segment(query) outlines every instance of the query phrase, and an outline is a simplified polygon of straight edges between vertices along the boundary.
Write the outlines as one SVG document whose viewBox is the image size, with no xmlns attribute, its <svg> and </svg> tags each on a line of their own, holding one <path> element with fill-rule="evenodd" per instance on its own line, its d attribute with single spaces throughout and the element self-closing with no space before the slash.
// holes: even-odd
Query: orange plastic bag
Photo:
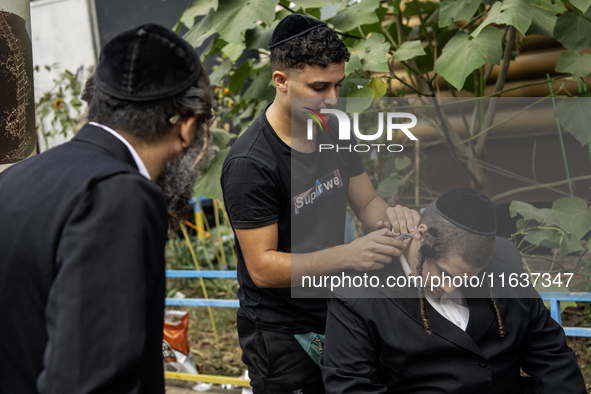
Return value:
<svg viewBox="0 0 591 394">
<path fill-rule="evenodd" d="M 189 316 L 188 312 L 178 311 L 166 311 L 164 319 L 163 341 L 162 348 L 164 367 L 165 371 L 169 371 L 187 373 L 198 374 L 199 372 L 197 367 L 190 352 L 188 341 L 188 332 Z"/>
</svg>

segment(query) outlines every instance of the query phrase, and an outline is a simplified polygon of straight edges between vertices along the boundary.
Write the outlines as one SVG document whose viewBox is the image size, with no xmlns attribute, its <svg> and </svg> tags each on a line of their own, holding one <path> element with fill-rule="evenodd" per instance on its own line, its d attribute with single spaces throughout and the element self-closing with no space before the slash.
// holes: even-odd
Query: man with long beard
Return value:
<svg viewBox="0 0 591 394">
<path fill-rule="evenodd" d="M 164 393 L 161 349 L 165 286 L 164 251 L 168 222 L 168 210 L 178 213 L 184 209 L 207 149 L 212 102 L 209 82 L 195 49 L 171 31 L 158 25 L 144 25 L 117 36 L 104 47 L 95 75 L 87 87 L 90 100 L 88 121 L 72 141 L 11 167 L 0 175 L 0 369 L 0 393 Z"/>
</svg>

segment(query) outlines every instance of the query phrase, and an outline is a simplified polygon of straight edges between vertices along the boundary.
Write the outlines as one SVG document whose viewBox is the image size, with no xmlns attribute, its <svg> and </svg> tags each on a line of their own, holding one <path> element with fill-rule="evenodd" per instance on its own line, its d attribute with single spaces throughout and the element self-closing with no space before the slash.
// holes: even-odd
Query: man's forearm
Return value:
<svg viewBox="0 0 591 394">
<path fill-rule="evenodd" d="M 350 268 L 350 263 L 346 249 L 347 245 L 341 245 L 315 252 L 302 254 L 296 254 L 274 251 L 265 252 L 262 257 L 264 261 L 262 263 L 267 269 L 262 270 L 253 280 L 257 286 L 264 288 L 285 288 L 301 285 L 302 276 L 324 275 Z"/>
<path fill-rule="evenodd" d="M 377 230 L 376 224 L 380 221 L 387 221 L 387 216 L 386 212 L 389 206 L 380 196 L 376 194 L 376 195 L 370 202 L 362 211 L 358 213 L 358 217 L 365 226 L 372 231 Z"/>
</svg>

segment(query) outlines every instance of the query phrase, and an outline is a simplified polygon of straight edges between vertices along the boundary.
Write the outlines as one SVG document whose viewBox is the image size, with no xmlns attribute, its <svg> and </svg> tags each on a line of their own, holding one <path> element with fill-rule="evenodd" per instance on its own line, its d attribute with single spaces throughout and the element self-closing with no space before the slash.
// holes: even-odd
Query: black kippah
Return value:
<svg viewBox="0 0 591 394">
<path fill-rule="evenodd" d="M 436 200 L 434 208 L 437 213 L 447 220 L 465 230 L 475 234 L 486 235 L 496 235 L 496 215 L 494 206 L 488 197 L 472 189 L 466 188 L 457 188 L 442 195 Z"/>
<path fill-rule="evenodd" d="M 325 23 L 317 19 L 301 14 L 293 13 L 284 18 L 276 27 L 273 32 L 269 44 L 269 50 L 292 39 L 300 36 L 312 30 L 322 26 L 326 26 Z"/>
<path fill-rule="evenodd" d="M 197 79 L 202 71 L 202 66 L 198 55 L 192 46 L 172 31 L 162 26 L 151 24 L 146 24 L 120 34 L 107 43 L 102 50 L 94 79 L 96 87 L 105 94 L 120 99 L 130 101 L 144 101 L 162 99 L 173 96 L 189 88 Z"/>
</svg>

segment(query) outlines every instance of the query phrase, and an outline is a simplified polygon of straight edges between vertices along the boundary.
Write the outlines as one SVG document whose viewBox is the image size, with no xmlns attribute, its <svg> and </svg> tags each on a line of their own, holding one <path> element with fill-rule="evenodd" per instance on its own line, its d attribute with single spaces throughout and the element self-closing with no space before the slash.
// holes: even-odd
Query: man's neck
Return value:
<svg viewBox="0 0 591 394">
<path fill-rule="evenodd" d="M 279 138 L 290 147 L 298 151 L 306 153 L 314 152 L 316 149 L 316 143 L 315 139 L 308 141 L 304 133 L 301 136 L 292 134 L 292 120 L 290 112 L 289 112 L 276 101 L 274 101 L 268 108 L 266 112 L 267 120 Z M 305 124 L 296 126 L 299 130 L 305 130 Z"/>
</svg>

